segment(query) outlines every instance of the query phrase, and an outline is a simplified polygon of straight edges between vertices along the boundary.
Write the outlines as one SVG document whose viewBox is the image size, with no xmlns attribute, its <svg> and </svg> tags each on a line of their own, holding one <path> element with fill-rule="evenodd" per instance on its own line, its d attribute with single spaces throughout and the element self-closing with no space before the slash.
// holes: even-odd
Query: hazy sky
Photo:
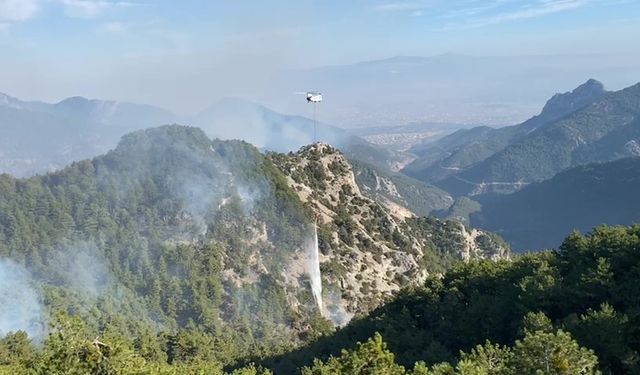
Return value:
<svg viewBox="0 0 640 375">
<path fill-rule="evenodd" d="M 237 0 L 129 0 L 0 0 L 0 91 L 26 99 L 57 100 L 74 95 L 127 100 L 157 104 L 182 113 L 193 112 L 226 94 L 235 94 L 266 81 L 275 71 L 285 68 L 341 64 L 400 55 L 435 55 L 445 53 L 485 55 L 621 54 L 638 56 L 640 49 L 640 0 L 444 0 L 388 1 L 342 0 L 293 1 Z"/>
</svg>

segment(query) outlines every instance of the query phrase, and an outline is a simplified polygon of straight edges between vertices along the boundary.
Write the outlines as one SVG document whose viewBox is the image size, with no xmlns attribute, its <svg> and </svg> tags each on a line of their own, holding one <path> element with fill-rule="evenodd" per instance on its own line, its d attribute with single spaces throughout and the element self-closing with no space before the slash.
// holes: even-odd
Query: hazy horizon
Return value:
<svg viewBox="0 0 640 375">
<path fill-rule="evenodd" d="M 295 2 L 280 0 L 266 4 L 255 0 L 243 2 L 78 0 L 0 0 L 0 92 L 23 99 L 55 102 L 74 96 L 148 104 L 165 108 L 179 115 L 195 114 L 223 97 L 238 97 L 260 103 L 279 111 L 310 116 L 309 108 L 293 92 L 318 89 L 328 93 L 322 114 L 326 121 L 342 127 L 401 125 L 408 122 L 428 121 L 503 125 L 518 122 L 537 112 L 551 94 L 570 90 L 591 77 L 602 81 L 611 91 L 637 83 L 640 73 L 640 54 L 635 47 L 640 23 L 640 4 L 632 1 L 572 0 L 466 0 L 453 3 L 440 0 Z M 399 56 L 421 56 L 432 59 L 443 57 L 474 60 L 464 66 L 465 74 L 455 72 L 456 62 L 437 75 L 427 67 L 418 69 L 421 81 L 408 76 L 394 82 L 400 69 L 393 68 L 358 77 L 354 72 L 366 65 Z M 476 72 L 476 59 L 487 57 L 497 61 Z M 349 67 L 349 79 L 325 73 Z M 514 61 L 507 72 L 501 59 Z M 504 97 L 492 95 L 500 89 Z M 473 79 L 480 74 L 486 81 Z"/>
</svg>

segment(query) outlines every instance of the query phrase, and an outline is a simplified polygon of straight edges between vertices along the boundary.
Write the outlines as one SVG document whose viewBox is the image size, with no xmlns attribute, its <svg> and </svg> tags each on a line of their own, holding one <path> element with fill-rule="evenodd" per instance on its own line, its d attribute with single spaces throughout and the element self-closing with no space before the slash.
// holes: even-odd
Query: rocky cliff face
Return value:
<svg viewBox="0 0 640 375">
<path fill-rule="evenodd" d="M 378 201 L 385 201 L 387 206 L 395 204 L 408 208 L 411 212 L 417 216 L 430 216 L 436 211 L 447 209 L 453 204 L 454 200 L 448 193 L 436 187 L 417 180 L 405 175 L 384 170 L 359 161 L 349 160 L 355 176 L 357 183 L 364 195 Z"/>
<path fill-rule="evenodd" d="M 589 79 L 589 80 L 572 91 L 570 92 L 555 94 L 545 105 L 542 111 L 541 116 L 553 118 L 558 118 L 588 105 L 605 96 L 607 93 L 602 83 L 594 79 Z"/>
<path fill-rule="evenodd" d="M 318 220 L 321 268 L 329 314 L 334 313 L 340 319 L 343 315 L 367 311 L 377 306 L 404 286 L 422 282 L 430 272 L 438 272 L 454 259 L 505 258 L 509 253 L 506 245 L 496 237 L 475 229 L 467 230 L 461 223 L 416 217 L 410 209 L 388 199 L 374 200 L 364 195 L 357 182 L 350 164 L 339 151 L 326 144 L 314 144 L 289 155 L 275 154 L 269 156 L 286 176 L 288 183 L 297 193 L 301 201 L 316 212 Z M 288 269 L 300 269 L 294 260 Z"/>
</svg>

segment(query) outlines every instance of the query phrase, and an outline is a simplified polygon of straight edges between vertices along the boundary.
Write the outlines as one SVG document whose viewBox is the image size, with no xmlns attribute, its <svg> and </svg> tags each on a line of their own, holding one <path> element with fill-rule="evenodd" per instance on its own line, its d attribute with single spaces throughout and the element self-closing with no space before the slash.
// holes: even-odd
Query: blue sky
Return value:
<svg viewBox="0 0 640 375">
<path fill-rule="evenodd" d="M 116 97 L 167 104 L 169 97 L 154 99 L 158 89 L 150 84 L 156 79 L 170 85 L 167 75 L 174 75 L 174 87 L 197 85 L 203 76 L 222 78 L 209 81 L 221 87 L 233 85 L 241 74 L 245 82 L 255 82 L 277 69 L 313 65 L 342 64 L 401 55 L 435 55 L 445 53 L 476 55 L 545 55 L 572 54 L 637 55 L 640 48 L 640 0 L 422 0 L 410 1 L 322 0 L 315 1 L 215 0 L 0 0 L 0 91 L 29 98 L 53 100 L 74 94 L 103 97 Z M 140 78 L 139 86 L 149 85 L 150 92 L 117 84 L 133 78 Z M 204 103 L 191 103 L 174 103 L 174 110 L 189 111 Z"/>
</svg>

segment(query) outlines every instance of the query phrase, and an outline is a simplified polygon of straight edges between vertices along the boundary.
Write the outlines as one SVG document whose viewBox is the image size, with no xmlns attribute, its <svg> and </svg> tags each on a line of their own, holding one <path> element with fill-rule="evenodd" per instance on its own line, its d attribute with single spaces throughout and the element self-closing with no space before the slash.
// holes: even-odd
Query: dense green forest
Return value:
<svg viewBox="0 0 640 375">
<path fill-rule="evenodd" d="M 282 258 L 302 243 L 312 216 L 287 186 L 283 176 L 254 147 L 242 142 L 212 142 L 198 128 L 164 127 L 130 134 L 122 139 L 118 148 L 103 157 L 76 163 L 60 172 L 23 180 L 6 175 L 0 176 L 0 256 L 11 261 L 2 266 L 16 274 L 28 273 L 20 287 L 41 289 L 42 311 L 25 317 L 30 334 L 41 340 L 46 333 L 48 316 L 63 312 L 80 319 L 94 336 L 111 333 L 117 336 L 128 337 L 151 334 L 140 338 L 140 347 L 148 359 L 162 359 L 171 363 L 182 354 L 161 349 L 168 341 L 211 342 L 212 346 L 190 344 L 206 352 L 207 358 L 228 364 L 248 354 L 297 342 L 309 335 L 328 330 L 331 324 L 317 317 L 310 293 L 305 290 L 293 290 L 302 306 L 293 311 L 280 279 Z M 247 266 L 248 257 L 260 253 L 261 265 L 268 270 L 256 277 Z M 223 281 L 223 271 L 238 279 L 257 277 L 250 285 Z M 158 340 L 157 332 L 166 332 L 167 338 Z M 262 233 L 256 233 L 265 221 L 269 223 Z M 11 312 L 19 315 L 21 306 L 17 306 Z M 3 295 L 3 302 L 15 303 Z"/>
<path fill-rule="evenodd" d="M 248 358 L 263 358 L 285 353 L 334 331 L 333 324 L 318 313 L 305 270 L 290 271 L 291 264 L 304 264 L 304 248 L 313 218 L 313 209 L 301 200 L 279 167 L 297 156 L 278 154 L 262 155 L 255 147 L 240 141 L 210 141 L 199 128 L 167 126 L 128 134 L 114 150 L 101 157 L 75 163 L 60 171 L 23 180 L 0 174 L 0 335 L 4 336 L 1 362 L 6 372 L 67 373 L 131 373 L 135 367 L 141 373 L 208 373 L 245 364 Z M 349 258 L 348 251 L 375 252 L 380 259 L 384 256 L 375 245 L 387 242 L 397 253 L 414 252 L 414 246 L 393 229 L 383 207 L 373 201 L 365 202 L 371 211 L 362 227 L 380 242 L 372 243 L 354 238 L 360 229 L 346 211 L 319 228 L 320 243 L 324 250 Z M 460 224 L 418 217 L 401 225 L 424 248 L 420 266 L 426 269 L 443 270 L 456 260 L 454 254 L 464 239 L 459 236 Z M 307 167 L 295 173 L 310 186 L 324 184 L 319 153 Z M 362 199 L 344 190 L 336 203 L 349 201 L 363 210 Z M 346 271 L 333 262 L 323 264 L 324 278 Z M 360 241 L 359 247 L 344 248 L 346 241 Z M 497 240 L 484 236 L 487 247 L 493 248 Z M 397 282 L 412 283 L 407 275 Z M 365 297 L 366 289 L 352 291 Z"/>
<path fill-rule="evenodd" d="M 523 255 L 512 261 L 476 261 L 455 266 L 442 277 L 431 278 L 420 288 L 406 291 L 395 300 L 330 336 L 322 338 L 300 350 L 268 359 L 264 363 L 279 373 L 291 373 L 301 366 L 317 366 L 317 373 L 375 373 L 370 371 L 351 372 L 345 362 L 362 361 L 363 354 L 343 353 L 340 358 L 327 359 L 330 355 L 340 356 L 340 348 L 353 349 L 356 342 L 364 342 L 379 332 L 395 357 L 384 356 L 370 347 L 380 347 L 377 335 L 365 350 L 359 345 L 355 351 L 374 350 L 377 354 L 372 366 L 388 360 L 390 369 L 376 373 L 403 373 L 392 362 L 410 368 L 420 361 L 433 365 L 445 362 L 451 365 L 439 365 L 428 372 L 418 363 L 421 373 L 450 374 L 587 374 L 599 370 L 606 374 L 640 373 L 640 243 L 640 224 L 632 227 L 600 227 L 585 236 L 575 233 L 568 236 L 558 250 Z M 325 364 L 313 363 L 313 358 L 329 361 Z M 585 364 L 583 373 L 575 367 L 579 363 Z M 545 360 L 543 351 L 552 356 Z M 547 370 L 545 361 L 553 362 Z"/>
<path fill-rule="evenodd" d="M 371 233 L 378 243 L 387 243 L 397 252 L 410 254 L 421 246 L 423 267 L 431 272 L 424 283 L 403 282 L 405 289 L 374 311 L 356 316 L 346 327 L 336 328 L 318 312 L 303 272 L 292 282 L 291 263 L 305 243 L 314 211 L 290 185 L 290 178 L 318 188 L 310 193 L 322 199 L 329 186 L 322 176 L 347 177 L 346 165 L 330 164 L 323 170 L 322 160 L 341 160 L 333 148 L 310 148 L 305 155 L 262 154 L 246 142 L 211 141 L 197 128 L 168 126 L 134 133 L 124 137 L 117 148 L 102 157 L 76 163 L 60 172 L 25 179 L 0 175 L 0 303 L 3 313 L 0 323 L 0 374 L 270 374 L 504 374 L 541 373 L 546 374 L 639 373 L 640 325 L 640 227 L 598 228 L 588 235 L 571 234 L 558 250 L 524 255 L 514 259 L 461 261 L 453 255 L 466 243 L 459 223 L 427 218 L 408 218 L 392 227 L 384 208 L 342 189 L 330 207 L 338 209 L 332 221 L 319 227 L 320 245 L 347 260 L 357 252 L 375 251 L 374 244 L 357 238 L 356 233 Z M 499 237 L 486 232 L 474 239 L 482 249 L 502 248 Z M 339 274 L 338 264 L 326 262 L 322 272 Z M 369 212 L 366 220 L 356 223 L 357 209 Z"/>
<path fill-rule="evenodd" d="M 558 251 L 524 255 L 513 261 L 476 261 L 456 266 L 442 277 L 430 278 L 422 287 L 406 291 L 394 301 L 331 335 L 320 337 L 304 348 L 274 356 L 266 352 L 251 351 L 245 361 L 257 362 L 235 370 L 237 374 L 256 374 L 273 372 L 279 374 L 550 374 L 618 374 L 640 372 L 640 323 L 640 292 L 637 281 L 640 276 L 640 226 L 628 227 L 599 227 L 586 236 L 575 233 L 566 238 Z M 33 344 L 23 332 L 11 333 L 0 341 L 0 373 L 69 374 L 221 374 L 224 368 L 217 358 L 225 355 L 226 343 L 213 341 L 195 329 L 176 335 L 152 332 L 130 336 L 124 335 L 109 325 L 102 328 L 100 337 L 77 316 L 59 314 L 42 346 Z"/>
</svg>

